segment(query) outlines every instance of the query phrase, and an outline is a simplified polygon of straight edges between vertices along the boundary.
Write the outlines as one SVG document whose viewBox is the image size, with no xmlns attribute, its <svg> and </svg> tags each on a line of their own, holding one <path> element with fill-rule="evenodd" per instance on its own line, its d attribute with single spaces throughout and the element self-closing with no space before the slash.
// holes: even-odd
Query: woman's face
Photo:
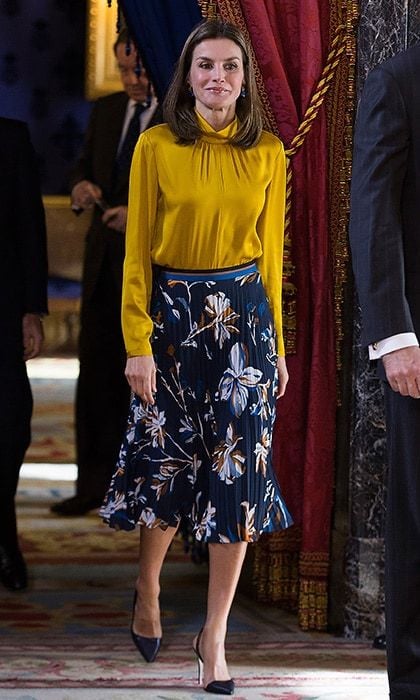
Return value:
<svg viewBox="0 0 420 700">
<path fill-rule="evenodd" d="M 196 103 L 196 110 L 205 117 L 208 111 L 221 111 L 233 119 L 235 112 L 235 105 L 244 84 L 244 68 L 241 48 L 232 40 L 225 38 L 218 38 L 204 40 L 196 46 L 193 52 L 190 71 L 187 80 L 193 91 Z"/>
</svg>

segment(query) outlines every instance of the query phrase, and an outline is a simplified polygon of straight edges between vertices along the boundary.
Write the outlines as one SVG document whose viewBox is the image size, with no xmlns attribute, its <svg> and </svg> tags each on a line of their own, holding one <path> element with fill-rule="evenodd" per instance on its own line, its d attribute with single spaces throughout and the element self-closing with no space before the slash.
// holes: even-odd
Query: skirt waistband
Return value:
<svg viewBox="0 0 420 700">
<path fill-rule="evenodd" d="M 189 269 L 180 269 L 170 268 L 154 265 L 153 269 L 155 273 L 167 279 L 174 279 L 190 281 L 197 280 L 209 281 L 215 279 L 220 280 L 231 279 L 253 273 L 258 271 L 255 260 L 250 262 L 227 268 L 209 269 L 203 270 L 197 269 L 193 270 Z"/>
</svg>

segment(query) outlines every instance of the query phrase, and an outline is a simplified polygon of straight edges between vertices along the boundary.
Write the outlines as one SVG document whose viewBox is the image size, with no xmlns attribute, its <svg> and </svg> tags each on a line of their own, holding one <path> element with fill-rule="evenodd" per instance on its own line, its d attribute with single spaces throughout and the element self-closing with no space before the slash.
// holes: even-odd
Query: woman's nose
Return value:
<svg viewBox="0 0 420 700">
<path fill-rule="evenodd" d="M 214 74 L 213 79 L 219 82 L 224 81 L 225 79 L 225 71 L 223 67 L 223 66 L 218 67 L 217 65 L 214 69 Z"/>
</svg>

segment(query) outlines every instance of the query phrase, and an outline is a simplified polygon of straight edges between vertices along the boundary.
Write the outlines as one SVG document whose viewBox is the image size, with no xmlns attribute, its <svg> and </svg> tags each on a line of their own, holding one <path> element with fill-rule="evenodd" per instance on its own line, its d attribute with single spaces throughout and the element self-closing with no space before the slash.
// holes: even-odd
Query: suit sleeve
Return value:
<svg viewBox="0 0 420 700">
<path fill-rule="evenodd" d="M 401 199 L 404 180 L 406 174 L 410 132 L 405 103 L 396 80 L 386 69 L 379 68 L 373 71 L 367 79 L 360 103 L 356 123 L 351 195 L 350 240 L 354 273 L 363 319 L 363 342 L 367 345 L 399 333 L 413 332 L 414 328 L 405 292 L 405 279 Z"/>
<path fill-rule="evenodd" d="M 27 127 L 22 124 L 17 145 L 17 171 L 18 175 L 17 194 L 16 226 L 23 287 L 23 313 L 47 313 L 47 254 L 45 217 L 39 183 L 38 170 L 35 153 L 31 143 Z"/>
<path fill-rule="evenodd" d="M 97 101 L 93 106 L 85 136 L 82 152 L 77 162 L 70 175 L 69 183 L 70 191 L 79 182 L 83 180 L 94 181 L 93 170 L 94 144 L 94 136 L 97 126 L 96 126 L 99 107 Z"/>
<path fill-rule="evenodd" d="M 147 132 L 141 135 L 134 152 L 131 166 L 127 225 L 126 232 L 126 251 L 124 264 L 122 310 L 122 324 L 127 356 L 152 355 L 150 340 L 153 324 L 149 313 L 152 279 L 151 250 L 157 212 L 158 196 L 158 177 L 153 146 L 150 144 Z"/>
</svg>

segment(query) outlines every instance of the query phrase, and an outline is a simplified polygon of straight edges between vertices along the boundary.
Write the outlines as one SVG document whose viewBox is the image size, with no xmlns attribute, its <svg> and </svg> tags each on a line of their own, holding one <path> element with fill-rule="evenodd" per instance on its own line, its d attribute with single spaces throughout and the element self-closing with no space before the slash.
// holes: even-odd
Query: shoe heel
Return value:
<svg viewBox="0 0 420 700">
<path fill-rule="evenodd" d="M 200 653 L 199 648 L 199 644 L 202 632 L 202 628 L 197 637 L 195 644 L 193 642 L 193 650 L 196 656 L 197 660 L 197 681 L 200 686 L 203 680 L 203 660 Z"/>
<path fill-rule="evenodd" d="M 203 680 L 203 663 L 198 657 L 197 660 L 197 682 L 200 686 L 202 684 Z"/>
<path fill-rule="evenodd" d="M 215 680 L 209 683 L 204 689 L 206 692 L 221 695 L 234 695 L 235 685 L 233 679 L 227 679 L 229 680 L 219 681 Z M 197 658 L 198 668 L 198 682 L 201 686 L 203 683 L 203 671 L 204 663 L 200 651 L 200 641 L 203 630 L 203 627 L 198 634 L 195 644 L 193 642 L 193 650 Z"/>
</svg>

